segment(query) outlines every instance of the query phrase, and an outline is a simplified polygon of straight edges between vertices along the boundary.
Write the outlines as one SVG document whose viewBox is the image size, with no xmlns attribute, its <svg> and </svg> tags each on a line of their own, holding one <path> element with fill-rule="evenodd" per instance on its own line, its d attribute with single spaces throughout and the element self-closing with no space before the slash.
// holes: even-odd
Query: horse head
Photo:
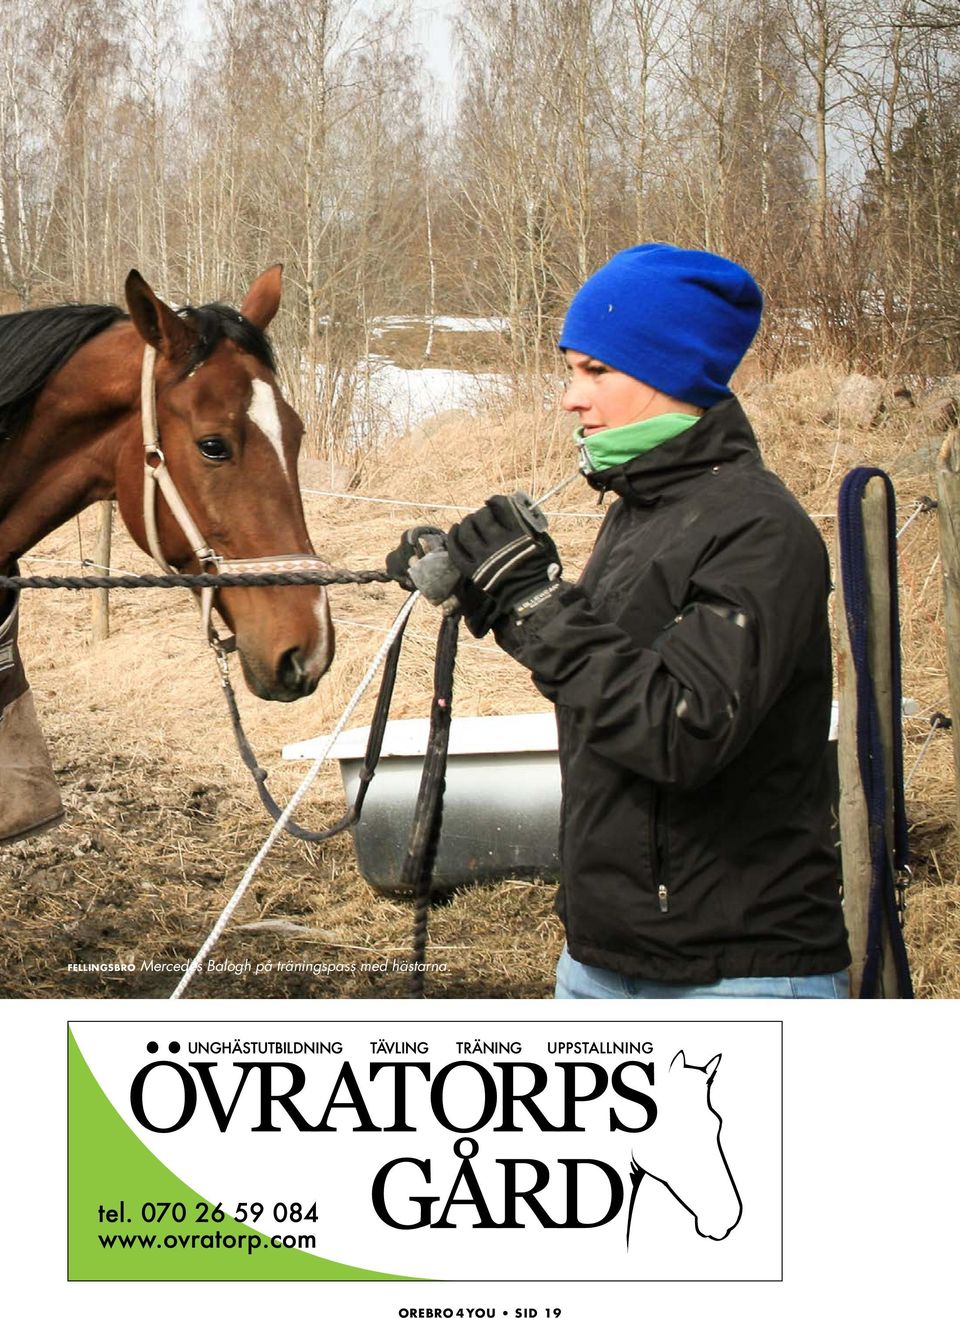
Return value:
<svg viewBox="0 0 960 1318">
<path fill-rule="evenodd" d="M 282 267 L 276 264 L 253 281 L 238 311 L 219 304 L 173 311 L 156 294 L 137 271 L 131 271 L 124 286 L 131 320 L 154 366 L 156 445 L 147 436 L 147 471 L 143 446 L 128 443 L 117 465 L 116 494 L 124 520 L 139 545 L 166 566 L 190 573 L 229 568 L 249 571 L 284 570 L 284 563 L 317 568 L 313 552 L 304 517 L 296 469 L 303 423 L 279 390 L 272 351 L 264 332 L 280 306 Z M 326 591 L 320 586 L 218 588 L 213 606 L 233 631 L 247 684 L 261 698 L 291 701 L 311 693 L 333 659 L 334 639 Z M 144 510 L 144 499 L 161 464 L 176 493 L 156 500 L 155 514 Z M 187 517 L 170 510 L 178 494 Z"/>
<path fill-rule="evenodd" d="M 656 1120 L 639 1137 L 631 1171 L 635 1195 L 645 1173 L 662 1182 L 694 1218 L 698 1235 L 722 1241 L 740 1221 L 742 1204 L 720 1143 L 721 1118 L 711 1104 L 710 1089 L 721 1058 L 718 1054 L 702 1067 L 689 1066 L 682 1050 L 673 1059 L 666 1075 L 659 1077 Z"/>
</svg>

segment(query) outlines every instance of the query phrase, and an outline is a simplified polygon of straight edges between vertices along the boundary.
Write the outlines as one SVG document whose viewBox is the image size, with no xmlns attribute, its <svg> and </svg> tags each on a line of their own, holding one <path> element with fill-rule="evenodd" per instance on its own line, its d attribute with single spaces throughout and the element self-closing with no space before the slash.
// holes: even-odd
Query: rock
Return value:
<svg viewBox="0 0 960 1318">
<path fill-rule="evenodd" d="M 935 479 L 938 466 L 939 441 L 932 441 L 897 459 L 891 467 L 892 474 L 900 476 L 913 475 L 925 475 Z"/>
<path fill-rule="evenodd" d="M 846 378 L 839 387 L 832 406 L 821 413 L 821 419 L 828 424 L 853 426 L 866 429 L 877 425 L 884 411 L 883 388 L 882 382 L 854 372 Z"/>
<path fill-rule="evenodd" d="M 921 395 L 918 406 L 919 416 L 928 428 L 938 433 L 942 433 L 960 424 L 960 376 L 954 375 L 935 382 Z"/>
</svg>

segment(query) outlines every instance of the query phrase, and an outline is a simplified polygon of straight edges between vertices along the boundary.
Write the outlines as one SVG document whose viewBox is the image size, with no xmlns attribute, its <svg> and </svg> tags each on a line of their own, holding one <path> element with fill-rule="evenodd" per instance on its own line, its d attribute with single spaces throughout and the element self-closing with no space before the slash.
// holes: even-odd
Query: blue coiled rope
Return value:
<svg viewBox="0 0 960 1318">
<path fill-rule="evenodd" d="M 913 998 L 909 965 L 900 921 L 895 874 L 905 871 L 909 861 L 909 843 L 904 799 L 901 718 L 902 710 L 899 613 L 897 583 L 895 492 L 889 476 L 880 469 L 863 467 L 852 470 L 843 481 L 839 497 L 838 519 L 844 605 L 856 675 L 858 764 L 867 807 L 872 875 L 868 904 L 867 943 L 859 997 L 877 997 L 882 961 L 883 939 L 886 932 L 892 953 L 899 997 Z M 888 560 L 890 594 L 890 659 L 893 738 L 893 856 L 889 854 L 886 824 L 888 805 L 880 721 L 874 685 L 869 665 L 868 626 L 868 597 L 862 502 L 867 483 L 875 477 L 883 481 L 887 490 Z"/>
</svg>

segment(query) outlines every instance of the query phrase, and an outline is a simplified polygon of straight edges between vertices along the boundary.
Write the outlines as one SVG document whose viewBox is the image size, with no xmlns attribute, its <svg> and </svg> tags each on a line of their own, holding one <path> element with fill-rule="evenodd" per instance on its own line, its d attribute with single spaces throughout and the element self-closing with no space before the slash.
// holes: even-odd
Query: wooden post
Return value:
<svg viewBox="0 0 960 1318">
<path fill-rule="evenodd" d="M 840 827 L 845 916 L 851 947 L 851 996 L 858 997 L 866 954 L 869 895 L 873 878 L 866 801 L 860 776 L 857 746 L 857 701 L 856 674 L 847 626 L 838 548 L 836 625 L 838 642 L 837 665 L 839 709 L 838 764 L 840 787 L 839 823 Z M 876 477 L 868 482 L 862 497 L 868 598 L 868 656 L 878 707 L 886 778 L 888 854 L 892 855 L 893 825 L 893 741 L 890 611 L 889 551 L 885 483 Z M 886 938 L 883 951 L 880 990 L 883 997 L 898 997 L 895 964 Z"/>
<path fill-rule="evenodd" d="M 839 823 L 844 899 L 844 915 L 851 949 L 850 994 L 858 998 L 866 950 L 868 897 L 872 874 L 865 798 L 859 772 L 857 753 L 857 701 L 856 674 L 846 617 L 841 568 L 839 537 L 836 548 L 836 586 L 835 623 L 837 635 L 836 669 L 839 708 L 838 724 Z"/>
<path fill-rule="evenodd" d="M 110 566 L 112 519 L 113 503 L 109 500 L 103 500 L 97 504 L 97 520 L 94 553 L 95 573 L 105 575 Z M 92 639 L 95 643 L 109 638 L 109 591 L 102 589 L 92 591 L 91 607 Z"/>
<path fill-rule="evenodd" d="M 960 761 L 960 446 L 957 435 L 946 438 L 940 452 L 937 477 L 938 515 L 943 572 L 945 607 L 946 658 L 951 711 L 955 777 L 956 824 L 960 831 Z"/>
</svg>

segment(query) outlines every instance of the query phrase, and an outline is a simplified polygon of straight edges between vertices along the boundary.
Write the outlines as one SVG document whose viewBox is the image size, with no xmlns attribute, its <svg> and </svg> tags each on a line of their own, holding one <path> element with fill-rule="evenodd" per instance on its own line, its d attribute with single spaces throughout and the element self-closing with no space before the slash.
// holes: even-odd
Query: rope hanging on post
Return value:
<svg viewBox="0 0 960 1318">
<path fill-rule="evenodd" d="M 867 810 L 872 874 L 868 908 L 866 957 L 862 974 L 860 997 L 875 997 L 880 978 L 884 934 L 889 939 L 900 997 L 913 998 L 909 966 L 902 931 L 895 876 L 906 869 L 910 858 L 903 788 L 900 636 L 897 579 L 895 499 L 893 485 L 886 473 L 876 468 L 856 468 L 846 476 L 839 495 L 839 534 L 844 605 L 856 675 L 857 709 L 857 758 Z M 892 716 L 892 783 L 893 852 L 890 856 L 887 837 L 888 798 L 880 720 L 869 660 L 869 593 L 865 551 L 862 501 L 868 482 L 875 477 L 885 482 L 886 494 L 890 612 L 890 657 Z"/>
</svg>

